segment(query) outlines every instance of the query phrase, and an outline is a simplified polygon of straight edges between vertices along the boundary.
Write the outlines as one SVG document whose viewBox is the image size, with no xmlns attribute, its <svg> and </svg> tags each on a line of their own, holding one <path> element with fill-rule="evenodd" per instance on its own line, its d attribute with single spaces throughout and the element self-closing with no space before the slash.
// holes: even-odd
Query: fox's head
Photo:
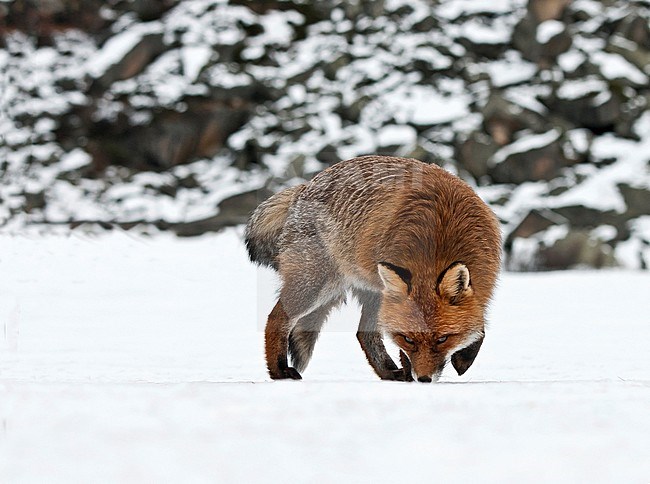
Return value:
<svg viewBox="0 0 650 484">
<path fill-rule="evenodd" d="M 410 270 L 387 262 L 379 262 L 378 271 L 384 286 L 379 319 L 382 328 L 409 358 L 414 378 L 422 382 L 437 381 L 449 359 L 459 375 L 463 374 L 472 364 L 481 346 L 484 336 L 484 307 L 475 296 L 468 267 L 463 262 L 456 262 L 450 265 L 432 280 L 417 274 L 412 274 Z"/>
</svg>

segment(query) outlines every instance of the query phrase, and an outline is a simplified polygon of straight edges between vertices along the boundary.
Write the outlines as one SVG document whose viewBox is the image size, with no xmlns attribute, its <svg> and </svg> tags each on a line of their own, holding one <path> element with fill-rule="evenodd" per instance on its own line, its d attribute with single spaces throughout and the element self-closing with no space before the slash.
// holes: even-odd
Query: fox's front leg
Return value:
<svg viewBox="0 0 650 484">
<path fill-rule="evenodd" d="M 291 329 L 291 322 L 279 299 L 275 306 L 269 315 L 265 331 L 265 350 L 267 366 L 271 379 L 301 379 L 301 376 L 296 369 L 288 366 L 287 355 L 288 357 L 288 340 Z"/>
<path fill-rule="evenodd" d="M 398 368 L 386 350 L 381 333 L 379 331 L 377 323 L 377 318 L 379 307 L 379 299 L 373 295 L 366 295 L 360 298 L 362 301 L 362 311 L 357 338 L 364 352 L 369 363 L 380 378 L 384 380 L 391 380 L 408 381 L 412 380 L 410 368 Z"/>
</svg>

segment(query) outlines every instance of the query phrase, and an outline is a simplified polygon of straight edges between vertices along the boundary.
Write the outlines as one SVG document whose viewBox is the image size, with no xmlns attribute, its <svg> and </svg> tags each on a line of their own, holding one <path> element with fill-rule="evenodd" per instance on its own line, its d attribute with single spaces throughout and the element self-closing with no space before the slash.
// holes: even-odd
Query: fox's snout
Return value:
<svg viewBox="0 0 650 484">
<path fill-rule="evenodd" d="M 444 363 L 443 365 L 436 365 L 432 370 L 430 365 L 426 365 L 430 368 L 422 369 L 418 369 L 416 364 L 411 371 L 413 378 L 421 383 L 426 383 L 437 382 L 444 367 Z"/>
<path fill-rule="evenodd" d="M 410 371 L 412 378 L 419 382 L 426 383 L 437 382 L 445 366 L 445 361 L 440 362 L 428 355 L 418 352 L 409 356 L 408 356 L 401 352 L 401 357 L 402 363 L 407 371 Z"/>
</svg>

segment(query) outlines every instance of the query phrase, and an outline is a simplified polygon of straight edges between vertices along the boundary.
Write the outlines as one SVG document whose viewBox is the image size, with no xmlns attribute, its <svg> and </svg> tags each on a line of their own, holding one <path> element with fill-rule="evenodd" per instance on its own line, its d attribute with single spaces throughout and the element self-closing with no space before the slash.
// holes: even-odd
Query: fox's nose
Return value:
<svg viewBox="0 0 650 484">
<path fill-rule="evenodd" d="M 418 381 L 421 382 L 425 383 L 429 383 L 432 381 L 431 377 L 427 376 L 420 376 L 419 378 L 418 376 Z"/>
</svg>

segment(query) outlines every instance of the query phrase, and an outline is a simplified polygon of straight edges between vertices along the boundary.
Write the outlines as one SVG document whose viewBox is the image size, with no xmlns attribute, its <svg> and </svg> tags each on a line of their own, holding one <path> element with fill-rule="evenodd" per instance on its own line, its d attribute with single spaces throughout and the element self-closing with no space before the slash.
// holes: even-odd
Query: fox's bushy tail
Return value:
<svg viewBox="0 0 650 484">
<path fill-rule="evenodd" d="M 261 265 L 265 265 L 277 270 L 277 257 L 279 250 L 279 239 L 286 221 L 290 206 L 305 187 L 305 185 L 299 185 L 284 190 L 272 196 L 260 204 L 252 214 L 247 224 L 245 232 L 245 244 L 251 261 Z"/>
</svg>

